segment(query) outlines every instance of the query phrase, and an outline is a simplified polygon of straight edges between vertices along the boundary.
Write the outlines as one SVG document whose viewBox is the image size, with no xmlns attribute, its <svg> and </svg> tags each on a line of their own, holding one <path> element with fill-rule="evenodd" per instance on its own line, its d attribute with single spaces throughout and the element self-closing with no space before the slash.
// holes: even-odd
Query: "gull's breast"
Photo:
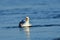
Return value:
<svg viewBox="0 0 60 40">
<path fill-rule="evenodd" d="M 31 26 L 31 24 L 29 23 L 25 23 L 21 26 Z"/>
</svg>

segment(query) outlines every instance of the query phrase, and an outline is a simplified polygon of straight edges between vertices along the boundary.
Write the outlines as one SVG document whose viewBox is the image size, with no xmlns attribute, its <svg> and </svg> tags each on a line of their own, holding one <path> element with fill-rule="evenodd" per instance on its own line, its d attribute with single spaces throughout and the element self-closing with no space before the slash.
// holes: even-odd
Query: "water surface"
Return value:
<svg viewBox="0 0 60 40">
<path fill-rule="evenodd" d="M 60 0 L 0 0 L 0 40 L 60 40 Z M 32 27 L 28 28 L 20 28 L 18 27 L 19 23 L 23 18 L 24 20 L 26 16 L 29 16 L 30 18 L 30 22 L 32 25 Z"/>
</svg>

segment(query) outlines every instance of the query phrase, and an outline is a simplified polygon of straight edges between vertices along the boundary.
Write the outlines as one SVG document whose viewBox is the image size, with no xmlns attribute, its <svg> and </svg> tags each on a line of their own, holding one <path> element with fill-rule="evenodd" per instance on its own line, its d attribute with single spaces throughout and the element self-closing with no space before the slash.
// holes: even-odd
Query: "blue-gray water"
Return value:
<svg viewBox="0 0 60 40">
<path fill-rule="evenodd" d="M 0 0 L 0 40 L 56 40 L 60 40 L 60 0 Z M 29 16 L 30 18 L 30 22 L 33 26 L 28 29 L 29 30 L 29 34 L 28 32 L 26 32 L 27 27 L 26 29 L 22 28 L 18 28 L 18 27 L 20 20 L 25 19 L 26 16 Z M 29 39 L 28 38 L 29 35 Z"/>
</svg>

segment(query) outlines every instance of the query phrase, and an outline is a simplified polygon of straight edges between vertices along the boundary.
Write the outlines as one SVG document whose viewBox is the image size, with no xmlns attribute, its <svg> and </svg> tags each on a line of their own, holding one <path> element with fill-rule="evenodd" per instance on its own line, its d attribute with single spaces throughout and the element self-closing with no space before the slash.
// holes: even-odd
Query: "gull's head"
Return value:
<svg viewBox="0 0 60 40">
<path fill-rule="evenodd" d="M 26 21 L 29 21 L 29 17 L 26 17 Z"/>
</svg>

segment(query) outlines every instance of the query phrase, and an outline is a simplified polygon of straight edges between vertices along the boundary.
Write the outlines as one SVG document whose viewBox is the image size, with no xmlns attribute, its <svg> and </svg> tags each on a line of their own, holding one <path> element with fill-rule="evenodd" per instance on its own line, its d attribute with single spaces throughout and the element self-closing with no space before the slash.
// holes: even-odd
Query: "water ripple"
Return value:
<svg viewBox="0 0 60 40">
<path fill-rule="evenodd" d="M 55 40 L 60 40 L 60 38 L 54 38 L 56 39 L 52 39 Z"/>
<path fill-rule="evenodd" d="M 51 27 L 56 26 L 60 26 L 60 24 L 50 24 L 48 25 L 33 25 L 30 27 Z M 3 28 L 9 29 L 12 28 L 21 28 L 23 27 L 15 26 L 10 26 L 6 27 L 0 27 Z"/>
<path fill-rule="evenodd" d="M 30 15 L 34 16 L 33 18 L 34 18 L 34 17 L 39 19 L 43 19 L 56 18 L 60 18 L 60 11 L 56 10 L 57 11 L 50 11 L 46 10 L 48 11 L 45 11 L 41 10 L 43 11 L 39 10 L 41 11 L 37 10 L 38 8 L 37 9 L 31 8 L 24 8 L 22 9 L 18 8 L 14 8 L 16 9 L 12 9 L 0 10 L 0 15 L 14 15 L 19 14 L 17 15 L 23 14 L 21 15 L 26 14 L 32 16 Z M 35 17 L 36 16 L 37 14 L 37 17 Z"/>
</svg>

